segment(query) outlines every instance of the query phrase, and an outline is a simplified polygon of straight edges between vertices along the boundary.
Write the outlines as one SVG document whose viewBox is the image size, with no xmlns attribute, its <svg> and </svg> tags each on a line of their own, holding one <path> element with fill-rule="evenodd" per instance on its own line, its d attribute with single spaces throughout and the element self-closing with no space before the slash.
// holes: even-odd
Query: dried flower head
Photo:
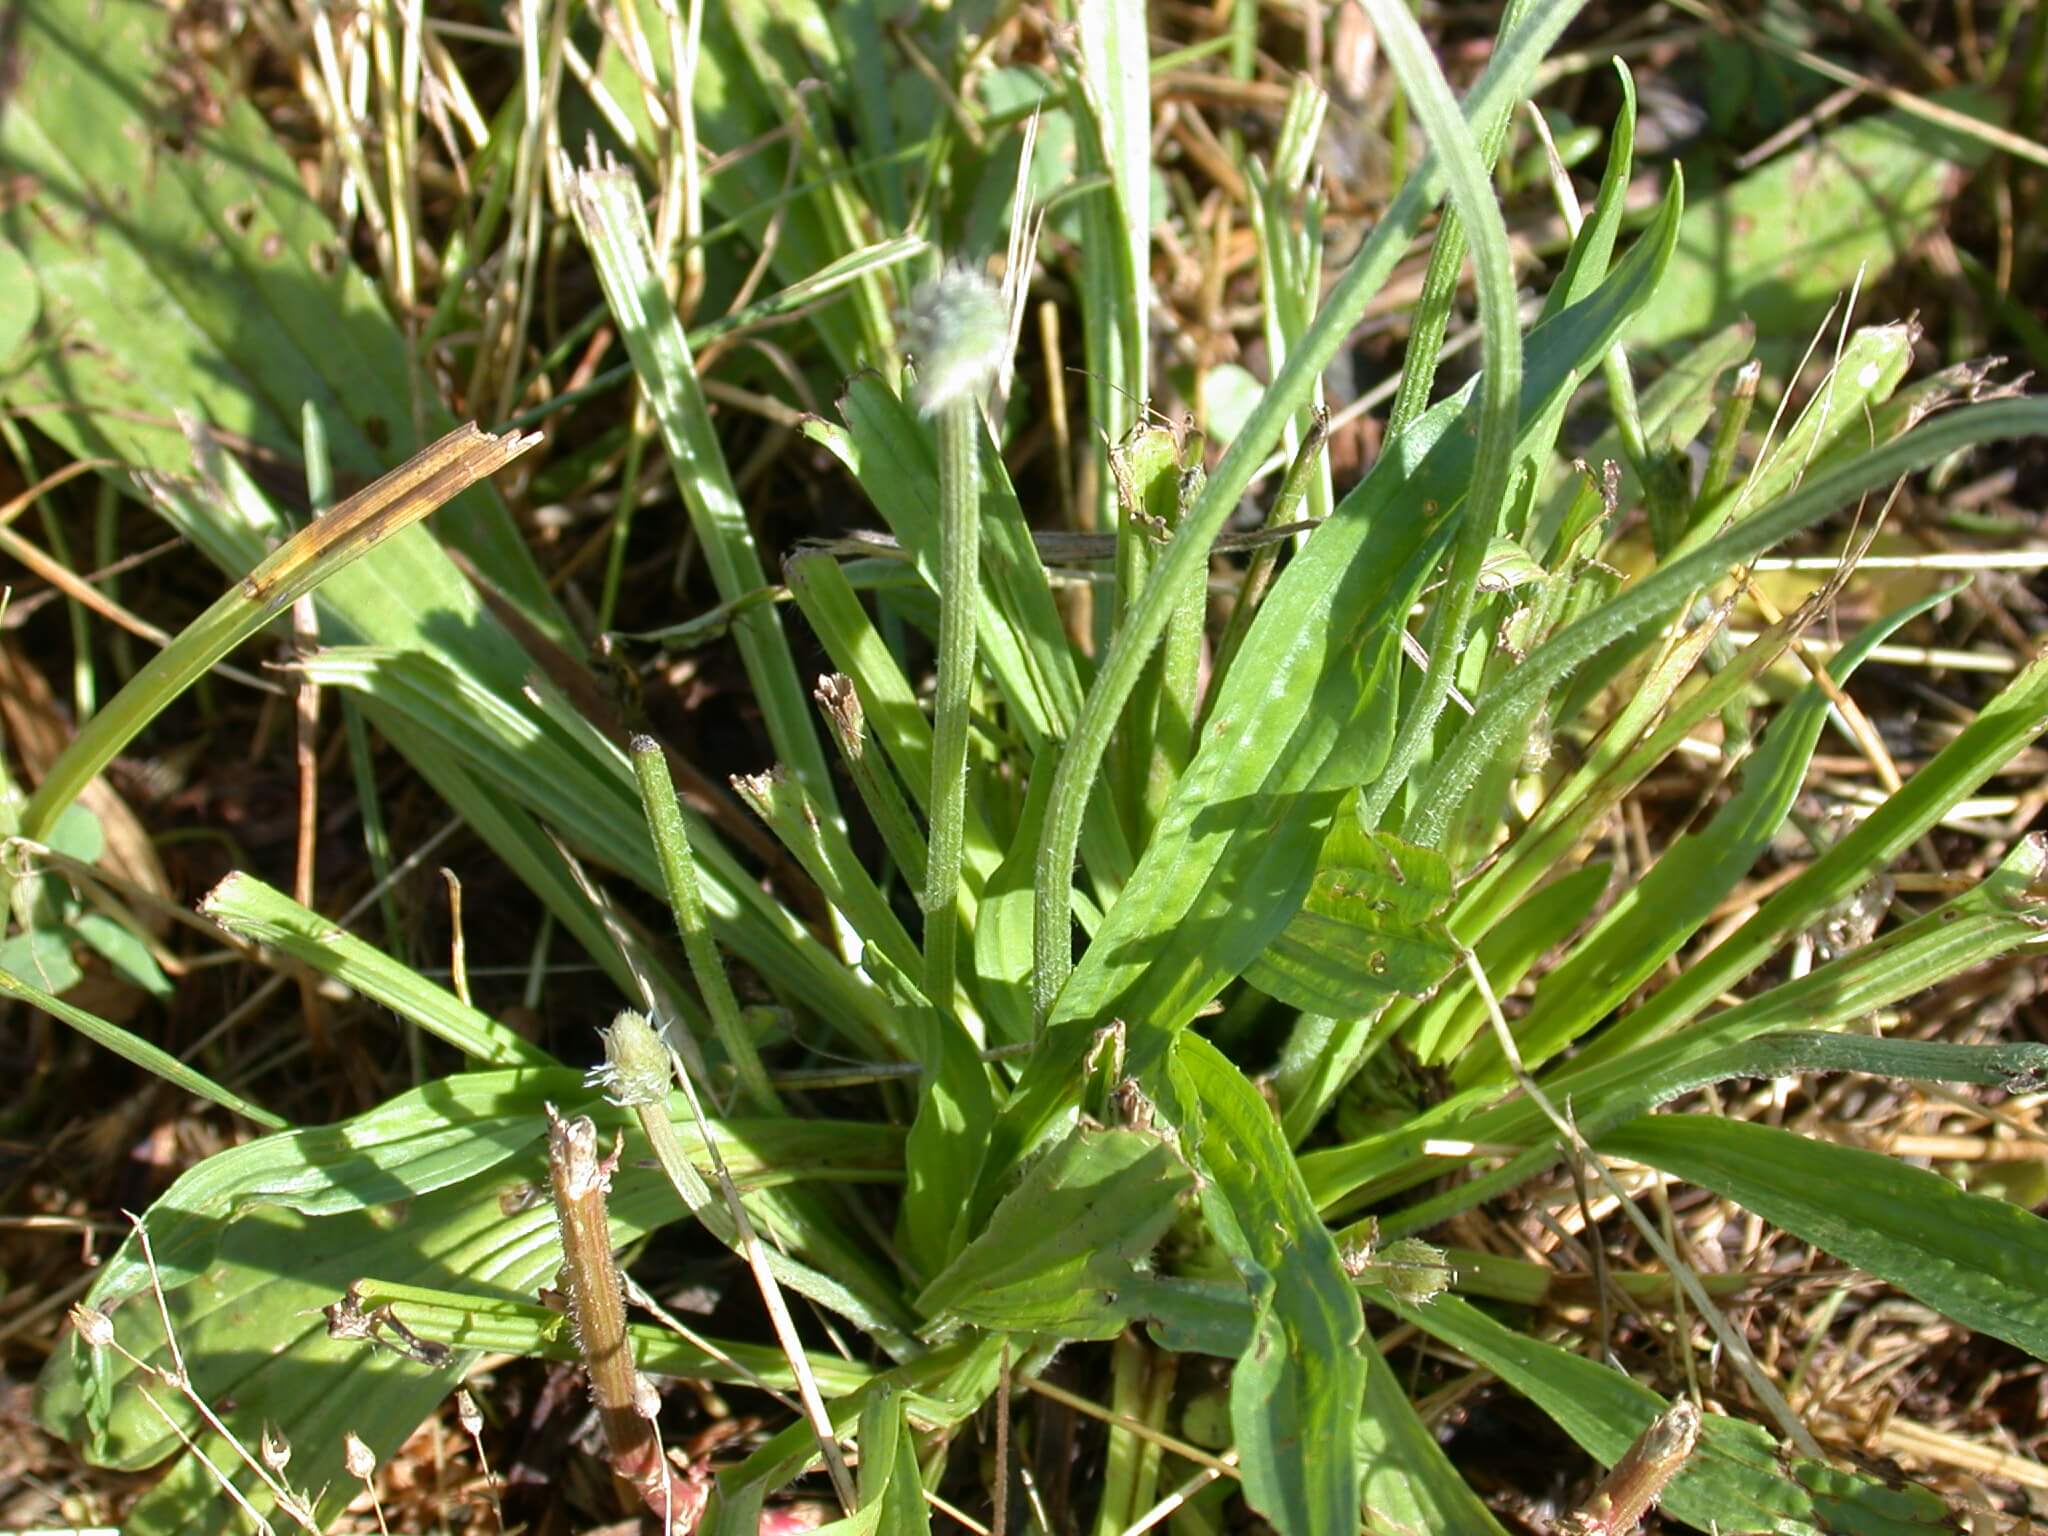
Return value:
<svg viewBox="0 0 2048 1536">
<path fill-rule="evenodd" d="M 1010 351 L 1008 315 L 999 291 L 977 269 L 955 262 L 918 287 L 900 318 L 908 351 L 918 370 L 917 400 L 920 411 L 927 417 L 958 401 L 978 399 L 1002 370 Z"/>
<path fill-rule="evenodd" d="M 273 1423 L 265 1421 L 259 1444 L 259 1454 L 265 1466 L 275 1474 L 282 1474 L 289 1464 L 292 1452 L 288 1437 Z"/>
<path fill-rule="evenodd" d="M 106 1348 L 114 1339 L 114 1327 L 111 1319 L 106 1313 L 87 1305 L 79 1304 L 72 1307 L 69 1314 L 73 1325 L 89 1347 L 96 1350 Z"/>
</svg>

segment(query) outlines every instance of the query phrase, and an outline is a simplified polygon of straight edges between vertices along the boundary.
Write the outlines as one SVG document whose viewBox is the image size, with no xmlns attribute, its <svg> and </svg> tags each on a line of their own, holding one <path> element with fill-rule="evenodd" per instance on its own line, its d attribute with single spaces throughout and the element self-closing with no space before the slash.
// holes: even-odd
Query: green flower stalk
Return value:
<svg viewBox="0 0 2048 1536">
<path fill-rule="evenodd" d="M 981 402 L 1009 351 L 1007 311 L 996 289 L 976 270 L 955 264 L 918 288 L 903 319 L 904 335 L 918 370 L 917 405 L 937 425 L 941 531 L 939 656 L 934 712 L 929 852 L 922 902 L 926 920 L 924 950 L 926 995 L 941 1011 L 952 1011 L 959 924 L 957 901 L 962 855 L 970 701 L 976 656 L 980 482 L 978 464 Z"/>
</svg>

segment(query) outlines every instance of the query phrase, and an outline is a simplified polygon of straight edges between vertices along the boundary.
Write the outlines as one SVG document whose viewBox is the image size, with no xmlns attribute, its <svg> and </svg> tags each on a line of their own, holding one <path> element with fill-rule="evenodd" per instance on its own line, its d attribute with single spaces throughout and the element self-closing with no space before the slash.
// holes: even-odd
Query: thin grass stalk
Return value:
<svg viewBox="0 0 2048 1536">
<path fill-rule="evenodd" d="M 641 734 L 631 740 L 629 752 L 670 905 L 689 965 L 720 1042 L 738 1074 L 744 1100 L 762 1113 L 779 1113 L 783 1108 L 745 1022 L 708 924 L 695 863 L 662 747 L 652 738 Z"/>
<path fill-rule="evenodd" d="M 1332 360 L 1397 262 L 1441 189 L 1444 174 L 1434 155 L 1408 181 L 1331 291 L 1323 308 L 1237 435 L 1162 559 L 1138 606 L 1128 616 L 1086 700 L 1057 767 L 1034 879 L 1033 1009 L 1041 1028 L 1072 969 L 1069 893 L 1084 812 L 1120 713 L 1172 612 L 1191 568 L 1205 566 L 1211 544 L 1324 367 Z M 1585 0 L 1537 0 L 1524 24 L 1502 43 L 1470 98 L 1470 111 L 1479 119 L 1518 98 L 1537 64 Z"/>
<path fill-rule="evenodd" d="M 847 773 L 880 833 L 888 852 L 911 887 L 921 891 L 926 881 L 928 852 L 926 841 L 888 765 L 876 753 L 853 682 L 841 672 L 822 676 L 814 693 Z"/>
<path fill-rule="evenodd" d="M 730 603 L 768 584 L 749 525 L 713 427 L 685 332 L 654 264 L 650 234 L 635 181 L 621 169 L 591 167 L 571 175 L 573 210 L 668 451 L 676 477 L 721 599 Z M 838 816 L 830 777 L 786 638 L 772 606 L 748 609 L 734 619 L 733 632 L 775 751 L 828 816 Z"/>
<path fill-rule="evenodd" d="M 908 976 L 918 976 L 919 953 L 899 919 L 838 828 L 826 824 L 795 778 L 779 767 L 764 774 L 734 776 L 730 782 L 736 793 L 769 827 L 819 887 L 834 910 L 870 948 Z M 893 1010 L 887 1013 L 890 1046 L 901 1048 L 901 1023 Z"/>
<path fill-rule="evenodd" d="M 999 293 L 978 270 L 961 265 L 949 267 L 919 286 L 904 316 L 905 339 L 918 370 L 917 400 L 921 413 L 936 422 L 940 541 L 938 584 L 940 624 L 928 802 L 929 848 L 921 901 L 925 919 L 922 977 L 924 994 L 943 1012 L 952 1012 L 957 968 L 970 711 L 976 665 L 980 594 L 981 406 L 1011 351 L 1008 312 Z"/>
<path fill-rule="evenodd" d="M 1695 499 L 1696 505 L 1705 506 L 1716 503 L 1731 484 L 1737 452 L 1754 404 L 1762 372 L 1762 362 L 1753 358 L 1739 369 L 1718 421 L 1707 464 Z"/>
<path fill-rule="evenodd" d="M 921 903 L 924 913 L 924 991 L 941 1010 L 950 1010 L 954 993 L 960 925 L 959 896 L 965 810 L 969 720 L 976 652 L 976 628 L 979 599 L 979 494 L 978 463 L 979 409 L 973 397 L 961 397 L 937 411 L 941 525 L 940 628 L 934 713 L 929 856 Z"/>
<path fill-rule="evenodd" d="M 1387 437 L 1404 428 L 1426 409 L 1441 359 L 1442 345 L 1455 304 L 1468 244 L 1464 218 L 1455 206 L 1445 209 L 1433 241 L 1402 362 L 1399 387 L 1390 411 L 1386 433 Z M 1512 119 L 1512 103 L 1487 118 L 1476 145 L 1483 164 L 1490 168 L 1498 162 Z M 1505 35 L 1519 22 L 1527 0 L 1510 0 L 1498 30 Z"/>
<path fill-rule="evenodd" d="M 1220 696 L 1223 684 L 1274 574 L 1279 548 L 1278 541 L 1259 545 L 1252 554 L 1224 631 L 1217 644 L 1204 708 Z M 1318 477 L 1317 463 L 1327 443 L 1331 417 L 1326 409 L 1318 412 L 1291 463 L 1266 521 L 1267 528 L 1282 527 L 1297 519 L 1310 487 Z"/>
</svg>

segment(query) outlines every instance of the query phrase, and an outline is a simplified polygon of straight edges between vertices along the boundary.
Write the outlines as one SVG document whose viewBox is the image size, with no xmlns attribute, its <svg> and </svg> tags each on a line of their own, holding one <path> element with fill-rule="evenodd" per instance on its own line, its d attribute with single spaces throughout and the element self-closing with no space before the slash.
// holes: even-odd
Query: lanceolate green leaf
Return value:
<svg viewBox="0 0 2048 1536">
<path fill-rule="evenodd" d="M 910 1265 L 921 1275 L 932 1276 L 954 1259 L 969 1236 L 968 1209 L 981 1166 L 993 1117 L 994 1095 L 989 1072 L 967 1032 L 952 1015 L 927 1006 L 908 1005 L 901 1009 L 915 1054 L 923 1068 L 918 1091 L 918 1109 L 906 1145 L 904 1197 L 898 1213 L 899 1242 Z"/>
<path fill-rule="evenodd" d="M 960 1321 L 1010 1332 L 1040 1332 L 1060 1337 L 1111 1337 L 1128 1325 L 1133 1308 L 1121 1295 L 1175 1217 L 1192 1179 L 1172 1146 L 1159 1136 L 1121 1129 L 1078 1127 L 1030 1168 L 1021 1183 L 997 1207 L 987 1227 L 919 1296 L 917 1307 L 937 1324 Z"/>
<path fill-rule="evenodd" d="M 25 1003 L 66 1024 L 96 1044 L 148 1070 L 159 1078 L 242 1116 L 268 1130 L 284 1129 L 287 1121 L 223 1087 L 150 1042 L 36 986 L 6 969 L 0 969 L 0 995 Z"/>
<path fill-rule="evenodd" d="M 1698 930 L 1775 837 L 1805 780 L 1808 765 L 1830 708 L 1828 696 L 1815 681 L 1774 719 L 1761 746 L 1742 765 L 1741 786 L 1701 832 L 1677 838 L 1642 879 L 1632 883 L 1563 964 L 1544 978 L 1530 1011 L 1516 1024 L 1516 1039 L 1525 1064 L 1534 1069 L 1575 1039 L 1647 979 Z M 1944 590 L 1864 628 L 1827 666 L 1836 684 L 1845 683 L 1869 652 L 1916 616 L 1953 595 Z M 1461 1085 L 1504 1071 L 1498 1046 L 1490 1037 L 1478 1041 L 1452 1073 Z"/>
<path fill-rule="evenodd" d="M 1379 1362 L 1334 1242 L 1309 1201 L 1277 1122 L 1258 1091 L 1212 1044 L 1189 1032 L 1180 1037 L 1162 1075 L 1160 1105 L 1177 1125 L 1204 1179 L 1202 1197 L 1208 1228 L 1250 1285 L 1255 1313 L 1253 1338 L 1233 1373 L 1229 1401 L 1247 1499 L 1286 1536 L 1313 1536 L 1359 1528 L 1359 1469 L 1353 1439 L 1369 1370 Z M 1383 1468 L 1383 1474 L 1410 1476 L 1428 1467 Z M 1441 1473 L 1470 1499 L 1461 1480 L 1443 1463 Z M 1412 1410 L 1397 1389 L 1398 1409 L 1412 1419 Z M 1474 1531 L 1494 1529 L 1484 1514 Z"/>
<path fill-rule="evenodd" d="M 1034 886 L 1034 1005 L 1040 1020 L 1047 1019 L 1071 969 L 1068 897 L 1084 814 L 1117 721 L 1155 644 L 1179 603 L 1191 570 L 1206 564 L 1213 540 L 1249 485 L 1261 460 L 1305 402 L 1313 381 L 1334 357 L 1441 189 L 1441 169 L 1429 161 L 1411 177 L 1327 297 L 1323 308 L 1239 432 L 1177 533 L 1138 602 L 1129 612 L 1060 759 Z M 1467 104 L 1469 115 L 1481 118 L 1518 98 L 1537 63 L 1582 1 L 1553 0 L 1535 4 L 1525 22 L 1503 41 Z"/>
<path fill-rule="evenodd" d="M 1983 883 L 1910 924 L 1664 1039 L 1647 1037 L 1625 1050 L 1599 1050 L 1609 1035 L 1628 1030 L 1647 1009 L 1628 1015 L 1574 1059 L 1546 1074 L 1543 1085 L 1556 1103 L 1571 1102 L 1583 1125 L 1599 1124 L 1609 1112 L 1634 1114 L 1654 1101 L 1642 1096 L 1647 1087 L 1703 1058 L 1774 1032 L 1834 1027 L 1861 1018 L 2039 936 L 2040 902 L 2027 893 L 2043 868 L 2043 844 L 2026 838 Z M 1444 1160 L 1424 1154 L 1425 1143 L 1446 1138 L 1539 1145 L 1548 1157 L 1553 1134 L 1548 1123 L 1525 1097 L 1497 1103 L 1503 1088 L 1493 1083 L 1467 1090 L 1391 1132 L 1307 1154 L 1301 1161 L 1310 1187 L 1325 1210 L 1353 1199 L 1368 1186 L 1381 1193 L 1419 1183 L 1445 1172 Z M 1433 1203 L 1434 1212 L 1419 1206 L 1382 1222 L 1390 1235 L 1415 1229 L 1530 1176 L 1529 1165 L 1511 1172 L 1475 1178 Z"/>
<path fill-rule="evenodd" d="M 2005 1201 L 1969 1193 L 1940 1176 L 1886 1155 L 1804 1137 L 1777 1127 L 1717 1117 L 1672 1115 L 1642 1118 L 1597 1139 L 1599 1149 L 1640 1161 L 1729 1198 L 1779 1227 L 1899 1287 L 1962 1325 L 2015 1344 L 2038 1358 L 2048 1359 L 2048 1222 Z"/>
<path fill-rule="evenodd" d="M 240 871 L 230 874 L 204 898 L 199 909 L 238 937 L 272 946 L 295 961 L 331 975 L 449 1043 L 483 1066 L 554 1066 L 553 1058 L 503 1025 L 344 930 L 252 876 Z"/>
<path fill-rule="evenodd" d="M 1768 1532 L 1773 1536 L 1935 1536 L 1960 1530 L 1939 1496 L 1911 1485 L 1896 1487 L 1816 1463 L 1787 1458 L 1763 1429 L 1739 1419 L 1707 1413 L 1696 1448 L 1667 1487 L 1659 1508 L 1699 1531 Z M 1392 1305 L 1406 1320 L 1479 1363 L 1546 1412 L 1590 1457 L 1611 1467 L 1668 1404 L 1657 1392 L 1595 1361 L 1505 1325 L 1459 1297 L 1444 1296 L 1422 1306 Z"/>
<path fill-rule="evenodd" d="M 1483 331 L 1484 368 L 1479 379 L 1472 475 L 1450 565 L 1434 607 L 1430 629 L 1432 650 L 1422 681 L 1403 709 L 1382 779 L 1369 794 L 1370 821 L 1377 823 L 1429 742 L 1458 673 L 1487 548 L 1498 531 L 1515 467 L 1522 342 L 1503 214 L 1489 180 L 1492 156 L 1483 157 L 1412 12 L 1402 0 L 1365 0 L 1387 54 L 1419 121 L 1425 126 L 1444 169 L 1450 203 L 1470 244 Z M 1412 411 L 1399 411 L 1394 419 L 1404 425 Z M 1491 123 L 1481 131 L 1499 132 Z"/>
<path fill-rule="evenodd" d="M 1530 709 L 1579 666 L 1741 562 L 1769 548 L 1858 497 L 1903 475 L 1981 442 L 2048 432 L 2048 400 L 2009 400 L 1962 407 L 1932 419 L 1870 453 L 1814 472 L 1791 495 L 1745 519 L 1741 524 L 1622 591 L 1611 603 L 1562 630 L 1496 685 L 1433 770 L 1408 835 L 1423 843 L 1440 834 L 1457 804 L 1493 751 L 1497 732 L 1528 715 Z"/>
<path fill-rule="evenodd" d="M 1274 585 L 1212 712 L 1201 744 L 1132 878 L 1060 999 L 1053 1022 L 1123 1018 L 1138 1032 L 1175 1030 L 1267 944 L 1300 902 L 1338 795 L 1378 773 L 1387 748 L 1390 695 L 1383 682 L 1409 605 L 1444 545 L 1450 514 L 1469 486 L 1473 449 L 1463 397 L 1436 406 L 1389 446 L 1373 472 L 1312 537 Z M 1600 290 L 1530 337 L 1521 420 L 1534 426 L 1654 286 L 1678 212 L 1668 200 L 1660 218 Z"/>
<path fill-rule="evenodd" d="M 592 168 L 573 176 L 571 203 L 651 410 L 661 428 L 673 470 L 720 597 L 730 604 L 767 584 L 750 525 L 731 480 L 683 328 L 658 273 L 636 179 L 624 168 Z M 808 702 L 775 607 L 764 604 L 736 614 L 733 633 L 776 754 L 824 813 L 836 816 L 836 799 Z"/>
<path fill-rule="evenodd" d="M 1293 915 L 1308 887 L 1330 818 L 1345 794 L 1378 771 L 1386 749 L 1393 694 L 1380 685 L 1410 603 L 1444 548 L 1448 516 L 1469 480 L 1472 440 L 1460 430 L 1468 400 L 1462 396 L 1439 404 L 1389 444 L 1372 472 L 1295 556 L 1268 596 L 1204 728 L 1203 741 L 1122 896 L 1097 930 L 992 1138 L 989 1169 L 1005 1170 L 1042 1137 L 1072 1099 L 1075 1067 L 1099 1023 L 1120 1018 L 1129 1026 L 1133 1071 L 1147 1071 L 1195 1012 L 1260 953 Z M 1529 338 L 1523 418 L 1548 449 L 1545 415 L 1651 288 L 1677 218 L 1677 203 L 1668 199 L 1658 221 L 1598 290 Z M 1046 852 L 1058 835 L 1049 829 L 1041 846 L 1034 937 L 1045 938 Z M 1034 982 L 1045 981 L 1046 957 L 1037 952 Z M 1153 581 L 1165 579 L 1179 535 Z M 1056 883 L 1064 914 L 1069 882 Z M 1060 773 L 1077 749 L 1070 741 Z"/>
</svg>

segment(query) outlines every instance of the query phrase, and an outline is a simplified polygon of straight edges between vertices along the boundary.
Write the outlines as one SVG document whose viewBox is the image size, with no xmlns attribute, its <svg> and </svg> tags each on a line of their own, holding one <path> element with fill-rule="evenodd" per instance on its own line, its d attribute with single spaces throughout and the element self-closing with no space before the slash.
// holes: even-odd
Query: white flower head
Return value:
<svg viewBox="0 0 2048 1536">
<path fill-rule="evenodd" d="M 929 417 L 958 400 L 979 398 L 1007 362 L 1010 348 L 1007 310 L 999 291 L 977 268 L 951 262 L 940 274 L 918 286 L 901 318 L 906 346 L 918 369 L 917 400 L 921 413 Z"/>
</svg>

